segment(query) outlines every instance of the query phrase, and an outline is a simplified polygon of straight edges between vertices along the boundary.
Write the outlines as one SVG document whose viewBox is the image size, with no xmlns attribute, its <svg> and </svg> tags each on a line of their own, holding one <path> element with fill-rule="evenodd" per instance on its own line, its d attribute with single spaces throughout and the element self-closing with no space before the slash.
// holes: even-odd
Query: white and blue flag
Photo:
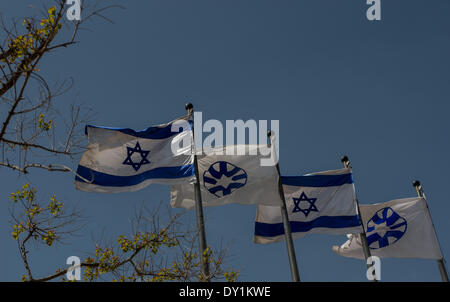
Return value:
<svg viewBox="0 0 450 302">
<path fill-rule="evenodd" d="M 199 180 L 203 206 L 217 206 L 234 203 L 241 204 L 254 204 L 277 205 L 281 205 L 281 200 L 279 192 L 279 176 L 275 165 L 269 166 L 265 166 L 261 165 L 261 160 L 266 157 L 262 154 L 269 154 L 271 148 L 265 145 L 231 145 L 227 146 L 208 149 L 204 149 L 204 154 L 198 155 Z M 195 194 L 194 185 L 186 183 L 171 186 L 171 207 L 176 208 L 194 209 L 195 205 Z"/>
<path fill-rule="evenodd" d="M 360 205 L 361 216 L 366 229 L 367 242 L 372 256 L 377 256 L 381 258 L 410 258 L 441 259 L 443 258 L 427 205 L 426 200 L 420 197 L 414 197 L 395 200 L 387 202 L 370 205 Z M 351 258 L 364 259 L 364 254 L 360 236 L 359 234 L 349 234 L 347 242 L 340 246 L 334 246 L 333 251 L 342 256 Z"/>
<path fill-rule="evenodd" d="M 150 127 L 141 131 L 137 131 L 127 128 L 115 128 L 86 125 L 86 133 L 88 137 L 88 146 L 80 161 L 75 180 L 75 187 L 80 190 L 91 192 L 98 192 L 111 193 L 133 191 L 141 189 L 151 183 L 174 184 L 191 181 L 194 177 L 193 155 L 192 148 L 192 121 L 182 118 L 166 124 Z"/>
<path fill-rule="evenodd" d="M 293 239 L 300 238 L 308 234 L 315 233 L 337 234 L 358 233 L 362 231 L 361 223 L 357 213 L 354 185 L 351 170 L 347 168 L 338 170 L 327 171 L 300 176 L 289 176 L 281 177 Z M 255 226 L 255 233 L 254 242 L 263 244 L 278 242 L 284 240 L 284 230 L 280 207 L 258 205 Z"/>
</svg>

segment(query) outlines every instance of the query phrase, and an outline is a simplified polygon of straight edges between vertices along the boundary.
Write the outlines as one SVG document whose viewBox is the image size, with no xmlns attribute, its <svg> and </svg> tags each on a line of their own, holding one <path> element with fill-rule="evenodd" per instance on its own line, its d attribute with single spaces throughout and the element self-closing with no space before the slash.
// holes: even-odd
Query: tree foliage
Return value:
<svg viewBox="0 0 450 302">
<path fill-rule="evenodd" d="M 0 65 L 0 168 L 9 169 L 24 174 L 30 173 L 30 168 L 38 168 L 50 171 L 73 172 L 71 168 L 56 162 L 43 161 L 44 158 L 72 157 L 80 152 L 84 140 L 82 128 L 87 119 L 79 106 L 72 105 L 69 115 L 59 114 L 53 102 L 71 87 L 72 83 L 65 81 L 54 86 L 50 85 L 40 69 L 40 65 L 44 57 L 51 58 L 51 54 L 75 44 L 83 24 L 95 16 L 110 21 L 103 12 L 118 5 L 101 6 L 97 4 L 82 7 L 83 17 L 81 21 L 69 22 L 65 19 L 66 7 L 65 0 L 55 0 L 53 6 L 42 11 L 39 18 L 33 17 L 9 25 L 4 19 L 0 20 Z M 180 216 L 167 215 L 170 220 L 160 224 L 161 212 L 142 208 L 133 223 L 133 233 L 120 235 L 115 242 L 108 244 L 95 243 L 93 255 L 88 255 L 80 265 L 83 270 L 83 281 L 107 280 L 114 281 L 188 281 L 209 279 L 235 281 L 239 274 L 238 270 L 223 270 L 225 250 L 213 251 L 210 247 L 201 256 L 196 251 L 196 232 L 179 231 Z M 18 190 L 10 194 L 10 211 L 12 219 L 11 236 L 16 242 L 26 270 L 21 281 L 48 281 L 58 279 L 65 280 L 67 269 L 58 269 L 53 275 L 36 277 L 33 272 L 29 257 L 31 243 L 40 244 L 49 248 L 70 239 L 70 236 L 78 232 L 86 221 L 77 209 L 69 207 L 52 194 L 42 199 L 37 197 L 37 189 L 27 183 Z M 199 261 L 206 261 L 211 265 L 210 276 L 202 276 Z"/>
<path fill-rule="evenodd" d="M 63 140 L 57 143 L 53 120 L 50 116 L 54 113 L 53 100 L 67 90 L 67 83 L 63 83 L 54 89 L 49 84 L 38 67 L 44 56 L 61 48 L 74 44 L 79 29 L 80 23 L 74 25 L 72 36 L 63 42 L 57 42 L 57 37 L 62 28 L 65 5 L 60 1 L 58 6 L 50 7 L 39 20 L 31 17 L 26 19 L 19 25 L 15 23 L 9 25 L 2 19 L 2 26 L 4 41 L 0 46 L 0 101 L 2 122 L 0 130 L 1 157 L 0 165 L 24 173 L 28 173 L 28 169 L 32 167 L 63 171 L 68 171 L 68 167 L 56 167 L 35 161 L 29 162 L 30 152 L 34 155 L 71 155 L 73 148 L 76 144 L 76 127 L 80 124 L 79 115 L 79 108 L 73 108 L 71 122 Z M 33 161 L 37 158 L 33 156 Z"/>
<path fill-rule="evenodd" d="M 172 281 L 188 281 L 212 279 L 217 280 L 235 281 L 239 272 L 232 270 L 223 270 L 225 250 L 214 253 L 210 247 L 201 256 L 195 251 L 196 240 L 194 231 L 178 231 L 186 227 L 179 222 L 180 215 L 161 215 L 160 209 L 156 209 L 153 213 L 143 206 L 133 221 L 132 226 L 133 232 L 129 235 L 118 235 L 116 242 L 109 244 L 95 244 L 95 252 L 87 256 L 80 265 L 83 270 L 83 281 L 107 280 L 112 281 L 142 281 L 149 282 Z M 56 242 L 66 239 L 80 229 L 80 223 L 83 219 L 80 212 L 73 209 L 67 210 L 63 202 L 57 200 L 54 194 L 42 202 L 37 196 L 37 190 L 27 183 L 20 189 L 10 195 L 12 203 L 11 213 L 13 218 L 11 236 L 17 242 L 26 272 L 22 279 L 24 281 L 48 281 L 61 277 L 64 281 L 68 269 L 59 269 L 53 275 L 42 277 L 35 277 L 32 272 L 28 257 L 30 242 L 50 247 Z M 207 261 L 211 268 L 210 276 L 203 276 L 200 267 L 200 261 Z M 161 216 L 168 216 L 170 220 L 165 223 L 161 223 Z"/>
</svg>

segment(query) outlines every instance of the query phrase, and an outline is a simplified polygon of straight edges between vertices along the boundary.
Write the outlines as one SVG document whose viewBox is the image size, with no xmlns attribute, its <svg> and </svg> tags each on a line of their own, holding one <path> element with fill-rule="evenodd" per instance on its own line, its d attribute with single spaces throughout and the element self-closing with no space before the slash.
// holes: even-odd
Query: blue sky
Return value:
<svg viewBox="0 0 450 302">
<path fill-rule="evenodd" d="M 83 31 L 78 45 L 56 53 L 42 62 L 41 70 L 52 82 L 73 76 L 76 87 L 58 100 L 61 110 L 74 101 L 88 105 L 96 114 L 92 122 L 99 125 L 140 129 L 166 122 L 184 114 L 184 104 L 190 100 L 206 119 L 280 120 L 280 165 L 282 174 L 291 175 L 341 168 L 340 156 L 347 154 L 353 163 L 356 191 L 362 205 L 415 196 L 412 180 L 419 179 L 423 184 L 444 254 L 450 257 L 448 181 L 450 142 L 448 138 L 450 81 L 450 2 L 443 0 L 412 0 L 382 1 L 382 21 L 369 23 L 365 14 L 367 7 L 364 1 L 305 0 L 243 0 L 136 1 L 124 1 L 125 10 L 113 10 L 107 15 L 116 23 L 112 25 L 100 20 L 88 23 L 92 31 Z M 89 223 L 69 245 L 33 250 L 30 263 L 36 275 L 45 275 L 65 266 L 66 257 L 74 255 L 84 256 L 93 250 L 93 239 L 103 235 L 113 240 L 118 234 L 130 232 L 129 220 L 142 202 L 150 207 L 169 200 L 169 187 L 154 184 L 138 192 L 106 195 L 75 191 L 72 175 L 35 171 L 25 177 L 3 168 L 1 172 L 0 238 L 2 243 L 0 281 L 20 280 L 24 270 L 9 224 L 8 195 L 29 180 L 44 197 L 53 193 L 67 204 L 76 204 L 88 215 Z M 231 255 L 228 265 L 241 270 L 241 281 L 291 281 L 285 244 L 257 245 L 252 243 L 255 213 L 255 206 L 229 205 L 205 209 L 207 240 L 213 247 L 222 244 L 230 247 Z M 295 241 L 301 279 L 305 281 L 365 281 L 365 265 L 362 261 L 340 257 L 331 252 L 331 246 L 345 242 L 346 236 L 313 235 Z M 382 259 L 382 281 L 440 281 L 439 271 L 434 260 Z M 4 17 L 21 17 L 34 13 L 29 0 L 13 1 L 0 2 L 0 11 Z M 66 164 L 76 167 L 78 158 Z"/>
</svg>

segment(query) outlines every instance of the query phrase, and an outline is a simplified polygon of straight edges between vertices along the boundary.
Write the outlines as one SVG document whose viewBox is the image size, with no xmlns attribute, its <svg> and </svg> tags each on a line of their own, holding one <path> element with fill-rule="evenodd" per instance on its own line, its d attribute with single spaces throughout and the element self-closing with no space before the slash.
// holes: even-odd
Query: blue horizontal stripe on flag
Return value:
<svg viewBox="0 0 450 302">
<path fill-rule="evenodd" d="M 290 221 L 291 231 L 292 233 L 299 232 L 307 232 L 314 228 L 335 228 L 333 229 L 353 227 L 361 225 L 357 214 L 353 216 L 322 216 L 308 222 Z M 255 236 L 272 237 L 278 236 L 284 234 L 284 228 L 283 223 L 279 223 L 271 224 L 267 223 L 255 222 Z"/>
<path fill-rule="evenodd" d="M 312 187 L 321 187 L 340 186 L 346 184 L 353 184 L 353 178 L 351 172 L 346 174 L 332 175 L 319 175 L 297 176 L 282 176 L 281 178 L 282 184 L 291 186 Z"/>
<path fill-rule="evenodd" d="M 92 180 L 92 176 L 94 180 L 92 184 L 109 187 L 123 187 L 137 185 L 148 179 L 175 179 L 187 177 L 194 175 L 194 169 L 193 164 L 188 165 L 171 167 L 161 167 L 150 170 L 137 175 L 127 176 L 122 176 L 112 175 L 96 171 L 83 166 L 79 165 L 77 171 L 77 175 L 75 179 L 77 181 L 87 183 L 78 176 L 79 175 L 87 180 Z"/>
<path fill-rule="evenodd" d="M 183 132 L 181 127 L 176 132 L 172 132 L 172 123 L 164 127 L 150 127 L 144 130 L 138 131 L 128 128 L 121 128 L 109 127 L 90 125 L 86 125 L 85 130 L 85 134 L 87 135 L 89 127 L 94 128 L 104 129 L 116 131 L 129 135 L 134 136 L 139 138 L 154 139 L 164 139 L 169 138 L 179 133 Z M 192 122 L 193 121 L 189 120 L 190 127 L 192 130 Z"/>
</svg>

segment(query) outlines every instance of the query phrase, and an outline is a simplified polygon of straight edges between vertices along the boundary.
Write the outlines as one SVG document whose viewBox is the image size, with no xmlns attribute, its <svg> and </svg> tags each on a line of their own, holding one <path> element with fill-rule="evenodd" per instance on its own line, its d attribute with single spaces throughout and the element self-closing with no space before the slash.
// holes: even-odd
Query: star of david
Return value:
<svg viewBox="0 0 450 302">
<path fill-rule="evenodd" d="M 305 216 L 306 217 L 308 216 L 310 212 L 318 212 L 318 210 L 316 206 L 315 205 L 317 198 L 308 198 L 304 192 L 303 191 L 299 197 L 300 198 L 293 198 L 294 204 L 294 206 L 293 213 L 300 212 L 302 212 Z M 307 208 L 300 208 L 300 203 L 303 201 L 309 203 L 309 207 Z"/>
<path fill-rule="evenodd" d="M 149 164 L 150 162 L 147 158 L 147 157 L 150 152 L 151 151 L 146 151 L 142 150 L 140 145 L 137 141 L 136 144 L 134 148 L 128 147 L 127 145 L 127 156 L 123 163 L 122 164 L 126 165 L 130 165 L 135 169 L 133 170 L 138 171 L 140 169 L 142 165 Z M 130 157 L 135 153 L 139 153 L 141 157 L 141 158 L 140 162 L 133 162 L 132 158 Z"/>
</svg>

